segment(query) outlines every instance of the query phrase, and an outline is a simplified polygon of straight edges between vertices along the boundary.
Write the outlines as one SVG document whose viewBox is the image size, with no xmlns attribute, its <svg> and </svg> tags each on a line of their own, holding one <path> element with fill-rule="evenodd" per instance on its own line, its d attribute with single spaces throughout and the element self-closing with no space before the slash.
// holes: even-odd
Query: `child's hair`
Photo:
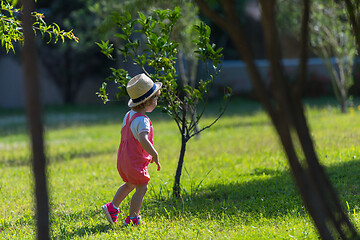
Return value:
<svg viewBox="0 0 360 240">
<path fill-rule="evenodd" d="M 130 108 L 135 111 L 143 109 L 148 106 L 156 99 L 160 96 L 160 91 L 157 91 L 154 95 L 142 103 L 133 107 Z"/>
</svg>

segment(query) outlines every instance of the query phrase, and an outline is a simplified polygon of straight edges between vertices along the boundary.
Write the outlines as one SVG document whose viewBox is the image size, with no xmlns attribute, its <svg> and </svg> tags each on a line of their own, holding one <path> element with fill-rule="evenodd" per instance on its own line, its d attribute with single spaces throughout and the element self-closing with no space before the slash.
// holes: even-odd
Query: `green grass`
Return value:
<svg viewBox="0 0 360 240">
<path fill-rule="evenodd" d="M 47 109 L 45 114 L 47 155 L 49 163 L 48 172 L 51 214 L 51 239 L 318 239 L 318 235 L 298 195 L 290 174 L 287 161 L 268 117 L 257 103 L 234 99 L 224 117 L 212 128 L 203 132 L 199 139 L 191 139 L 188 144 L 182 177 L 182 199 L 176 201 L 170 196 L 180 148 L 180 138 L 176 126 L 167 116 L 157 112 L 149 114 L 154 126 L 156 147 L 159 151 L 162 170 L 158 173 L 154 165 L 150 166 L 151 184 L 145 198 L 141 214 L 147 225 L 139 228 L 123 228 L 119 225 L 109 226 L 100 209 L 101 205 L 111 200 L 121 181 L 116 169 L 116 155 L 120 137 L 121 122 L 126 108 L 113 105 L 97 107 L 63 107 Z M 350 114 L 341 114 L 331 99 L 307 101 L 306 112 L 319 157 L 336 189 L 344 206 L 355 226 L 359 229 L 360 194 L 360 179 L 357 172 L 360 167 L 360 112 L 356 106 Z M 34 239 L 35 233 L 34 199 L 32 186 L 33 178 L 29 160 L 29 147 L 24 114 L 20 111 L 2 111 L 0 118 L 0 239 Z M 120 222 L 128 215 L 129 197 L 120 206 Z M 210 123 L 218 108 L 215 102 L 202 123 Z"/>
</svg>

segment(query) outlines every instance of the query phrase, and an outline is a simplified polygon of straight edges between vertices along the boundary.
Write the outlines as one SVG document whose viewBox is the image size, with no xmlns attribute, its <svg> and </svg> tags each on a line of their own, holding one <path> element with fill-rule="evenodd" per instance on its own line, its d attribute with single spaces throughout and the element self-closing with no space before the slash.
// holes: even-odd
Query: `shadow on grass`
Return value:
<svg viewBox="0 0 360 240">
<path fill-rule="evenodd" d="M 46 157 L 47 163 L 49 165 L 56 162 L 57 163 L 69 161 L 76 158 L 87 158 L 99 156 L 108 153 L 109 151 L 108 149 L 104 149 L 99 151 L 92 151 L 92 149 L 84 149 L 83 151 L 79 152 L 80 151 L 68 152 L 62 152 L 58 153 L 55 155 L 50 155 L 49 157 L 49 153 Z M 32 164 L 30 155 L 26 155 L 28 156 L 22 156 L 20 157 L 16 156 L 12 157 L 8 157 L 5 159 L 0 159 L 0 167 L 12 167 L 31 166 L 31 163 Z"/>
<path fill-rule="evenodd" d="M 252 120 L 240 120 L 242 121 L 226 122 L 228 123 L 221 122 L 221 124 L 216 124 L 211 127 L 212 130 L 218 130 L 218 131 L 222 129 L 232 129 L 252 127 L 258 127 L 263 126 L 263 127 L 267 126 L 271 127 L 273 126 L 270 120 L 250 121 Z"/>
<path fill-rule="evenodd" d="M 264 168 L 265 169 L 257 169 L 252 173 L 245 175 L 239 175 L 239 178 L 243 179 L 247 177 L 254 179 L 246 182 L 230 182 L 232 183 L 221 182 L 209 185 L 205 187 L 193 188 L 193 190 L 187 190 L 183 189 L 182 196 L 180 200 L 170 197 L 165 200 L 160 200 L 150 201 L 149 208 L 154 204 L 158 204 L 159 214 L 165 217 L 174 216 L 194 216 L 204 218 L 221 219 L 225 216 L 240 216 L 243 218 L 255 219 L 261 216 L 268 218 L 280 216 L 296 211 L 297 214 L 305 214 L 302 206 L 300 197 L 297 194 L 291 176 L 288 172 L 282 172 Z"/>
<path fill-rule="evenodd" d="M 62 240 L 69 239 L 73 239 L 76 237 L 83 237 L 91 235 L 96 234 L 107 232 L 112 229 L 114 229 L 108 224 L 97 224 L 99 225 L 91 226 L 83 226 L 75 229 L 69 233 L 61 233 L 56 236 L 54 236 L 54 239 Z"/>
<path fill-rule="evenodd" d="M 66 128 L 75 128 L 78 126 L 88 126 L 108 124 L 121 123 L 123 116 L 128 110 L 125 104 L 109 104 L 105 105 L 83 106 L 79 105 L 47 107 L 44 111 L 42 117 L 45 130 L 56 130 Z M 24 135 L 28 134 L 27 121 L 25 110 L 9 111 L 0 112 L 0 137 L 4 137 L 14 135 Z"/>
<path fill-rule="evenodd" d="M 87 210 L 82 212 L 64 213 L 54 213 L 51 222 L 53 230 L 53 239 L 57 239 L 61 240 L 66 239 L 72 239 L 76 237 L 82 237 L 91 235 L 104 233 L 110 231 L 114 228 L 105 221 L 93 221 L 103 214 L 100 210 Z"/>
<path fill-rule="evenodd" d="M 241 217 L 244 221 L 258 219 L 263 217 L 268 219 L 290 215 L 294 217 L 306 216 L 307 214 L 300 195 L 298 194 L 290 173 L 285 171 L 277 171 L 265 168 L 256 170 L 248 175 L 238 175 L 242 180 L 248 176 L 257 179 L 246 182 L 217 183 L 206 186 L 193 191 L 183 192 L 182 199 L 176 200 L 171 197 L 162 197 L 162 199 L 148 201 L 145 205 L 150 209 L 158 206 L 158 214 L 166 218 L 173 216 L 188 216 L 204 218 L 221 219 L 225 216 L 230 217 Z M 331 181 L 339 196 L 346 211 L 348 210 L 345 206 L 345 200 L 359 210 L 360 200 L 360 180 L 358 177 L 358 169 L 360 169 L 360 160 L 355 160 L 327 167 L 326 170 Z"/>
</svg>

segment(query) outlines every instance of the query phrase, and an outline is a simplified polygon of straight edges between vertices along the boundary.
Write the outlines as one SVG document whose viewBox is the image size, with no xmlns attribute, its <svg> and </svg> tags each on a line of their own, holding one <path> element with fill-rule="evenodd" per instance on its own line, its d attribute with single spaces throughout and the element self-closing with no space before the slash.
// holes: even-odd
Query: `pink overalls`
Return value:
<svg viewBox="0 0 360 240">
<path fill-rule="evenodd" d="M 124 182 L 128 182 L 135 185 L 143 185 L 148 183 L 150 179 L 150 176 L 148 172 L 148 165 L 151 159 L 151 155 L 146 152 L 142 147 L 139 141 L 135 139 L 130 128 L 132 122 L 136 117 L 143 116 L 147 117 L 140 113 L 135 113 L 129 121 L 130 113 L 129 113 L 126 119 L 126 123 L 123 127 L 121 131 L 121 141 L 118 152 L 117 159 L 117 168 L 120 175 Z M 149 140 L 153 145 L 153 127 L 149 118 L 150 123 L 150 127 Z"/>
</svg>

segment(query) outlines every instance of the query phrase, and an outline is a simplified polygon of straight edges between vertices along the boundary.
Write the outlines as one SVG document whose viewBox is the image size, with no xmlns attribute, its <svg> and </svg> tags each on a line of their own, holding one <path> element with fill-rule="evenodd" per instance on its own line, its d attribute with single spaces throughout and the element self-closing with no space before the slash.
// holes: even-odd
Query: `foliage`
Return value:
<svg viewBox="0 0 360 240">
<path fill-rule="evenodd" d="M 51 239 L 230 239 L 320 239 L 295 189 L 281 146 L 266 114 L 258 103 L 233 98 L 227 111 L 217 126 L 203 133 L 201 140 L 189 145 L 187 161 L 184 166 L 187 170 L 182 182 L 183 201 L 172 200 L 170 183 L 174 180 L 172 170 L 177 166 L 176 149 L 179 143 L 178 134 L 173 122 L 167 119 L 160 112 L 154 112 L 152 118 L 156 119 L 157 145 L 167 162 L 159 173 L 152 164 L 149 169 L 152 178 L 143 205 L 141 215 L 147 224 L 140 228 L 125 229 L 120 226 L 109 226 L 99 207 L 111 199 L 119 184 L 114 148 L 118 144 L 121 125 L 120 112 L 126 113 L 126 107 L 108 105 L 100 107 L 60 107 L 56 109 L 46 109 L 44 117 L 46 127 L 51 213 Z M 355 107 L 353 114 L 343 115 L 338 111 L 335 99 L 305 100 L 307 116 L 323 162 L 330 177 L 345 205 L 345 209 L 356 225 L 360 227 L 359 196 L 360 182 L 358 176 L 359 158 L 360 111 Z M 23 112 L 7 110 L 0 112 L 0 176 L 0 239 L 35 239 L 35 218 L 33 201 L 31 168 L 28 158 L 26 119 Z M 119 221 L 124 218 L 130 201 L 130 197 L 125 199 L 120 208 Z M 210 112 L 216 113 L 219 103 L 210 104 Z M 20 202 L 22 206 L 8 211 L 10 204 Z M 206 115 L 202 121 L 211 122 L 211 118 Z M 355 99 L 357 108 L 360 99 Z M 10 158 L 16 161 L 11 163 Z"/>
<path fill-rule="evenodd" d="M 300 6 L 301 2 L 300 0 L 289 0 L 291 1 L 283 0 L 279 0 L 277 6 L 276 4 L 276 9 L 279 14 L 276 15 L 277 21 L 279 26 L 279 30 L 280 34 L 289 34 L 294 36 L 298 36 L 300 34 L 301 20 L 301 11 L 299 11 Z"/>
<path fill-rule="evenodd" d="M 182 10 L 182 17 L 178 21 L 179 25 L 183 25 L 184 28 L 181 34 L 186 34 L 187 28 L 195 23 L 197 16 L 193 15 L 196 15 L 198 11 L 196 6 L 189 0 L 140 0 L 127 1 L 107 0 L 98 0 L 91 3 L 88 9 L 97 16 L 102 19 L 102 24 L 99 25 L 99 31 L 101 35 L 104 35 L 111 39 L 116 32 L 116 22 L 113 18 L 119 15 L 129 14 L 134 18 L 138 16 L 138 12 L 141 12 L 147 15 L 156 10 L 172 9 L 177 6 L 181 6 Z M 188 44 L 189 40 L 184 43 L 179 44 Z"/>
<path fill-rule="evenodd" d="M 151 16 L 147 17 L 143 14 L 139 12 L 139 19 L 132 21 L 129 13 L 123 17 L 119 17 L 118 22 L 120 28 L 123 32 L 115 35 L 126 42 L 123 48 L 118 49 L 121 54 L 127 59 L 133 59 L 134 63 L 140 66 L 152 78 L 163 83 L 164 87 L 162 94 L 161 106 L 169 115 L 180 122 L 182 121 L 181 117 L 182 106 L 188 105 L 195 106 L 207 92 L 209 85 L 214 77 L 207 71 L 210 79 L 202 81 L 197 88 L 193 89 L 187 86 L 184 90 L 190 96 L 181 99 L 176 79 L 177 75 L 175 65 L 178 44 L 170 39 L 170 34 L 176 22 L 180 16 L 180 8 L 176 8 L 175 11 L 163 10 L 159 10 L 155 11 L 156 16 Z M 221 49 L 214 50 L 214 46 L 209 43 L 210 29 L 207 25 L 202 24 L 194 27 L 194 29 L 199 35 L 199 40 L 194 40 L 198 47 L 195 52 L 203 62 L 212 61 L 214 70 L 219 71 L 221 60 Z M 123 69 L 117 69 L 111 68 L 113 75 L 106 80 L 113 81 L 118 85 L 119 90 L 123 95 L 126 94 L 126 85 L 130 77 L 127 71 Z M 105 55 L 112 58 L 114 47 L 109 41 L 103 42 L 97 43 Z M 107 82 L 104 82 L 98 94 L 106 104 L 109 100 L 106 90 Z M 145 42 L 140 38 L 132 40 L 132 37 L 136 33 L 142 33 L 146 38 Z M 135 28 L 136 24 L 140 24 L 140 29 Z M 141 48 L 142 52 L 138 53 Z"/>
<path fill-rule="evenodd" d="M 0 19 L 0 38 L 2 47 L 5 47 L 7 53 L 11 50 L 15 52 L 14 46 L 13 44 L 17 42 L 23 43 L 24 39 L 22 26 L 20 18 L 21 14 L 21 8 L 15 8 L 14 1 L 10 2 L 5 0 L 1 0 Z M 63 43 L 66 38 L 78 42 L 78 38 L 73 34 L 72 30 L 68 31 L 63 30 L 55 23 L 47 24 L 44 20 L 45 16 L 41 13 L 33 12 L 34 21 L 33 28 L 35 34 L 40 33 L 42 37 L 48 36 L 50 40 L 49 41 L 50 43 L 53 39 L 55 43 L 60 39 Z"/>
<path fill-rule="evenodd" d="M 189 85 L 193 88 L 196 84 L 196 77 L 198 69 L 198 60 L 194 54 L 193 54 L 196 47 L 192 40 L 197 36 L 194 36 L 193 25 L 200 24 L 198 9 L 197 5 L 192 0 L 139 0 L 127 1 L 105 0 L 97 1 L 90 7 L 91 11 L 104 20 L 99 29 L 102 35 L 108 36 L 108 39 L 112 39 L 112 37 L 116 31 L 115 21 L 113 21 L 114 17 L 130 13 L 130 15 L 134 18 L 141 12 L 146 15 L 150 14 L 155 10 L 173 9 L 177 6 L 181 6 L 181 16 L 172 30 L 172 40 L 176 41 L 179 44 L 177 54 L 179 77 L 183 85 Z M 114 40 L 114 45 L 121 45 L 121 42 Z"/>
</svg>

